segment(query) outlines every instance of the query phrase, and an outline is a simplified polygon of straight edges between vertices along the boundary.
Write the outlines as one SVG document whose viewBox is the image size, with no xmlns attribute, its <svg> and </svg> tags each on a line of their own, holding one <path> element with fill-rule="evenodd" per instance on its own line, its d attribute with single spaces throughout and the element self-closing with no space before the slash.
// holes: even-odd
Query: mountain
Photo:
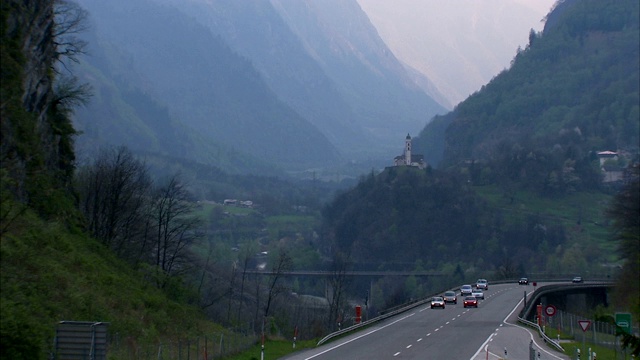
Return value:
<svg viewBox="0 0 640 360">
<path fill-rule="evenodd" d="M 340 95 L 331 81 L 303 46 L 300 40 L 289 28 L 269 1 L 213 1 L 209 2 L 193 0 L 188 2 L 178 1 L 165 1 L 180 11 L 192 16 L 213 33 L 221 37 L 235 51 L 248 59 L 272 90 L 285 102 L 322 131 L 333 144 L 349 151 L 354 150 L 351 144 L 365 144 L 369 147 L 373 146 L 373 140 L 351 121 L 354 117 L 349 105 Z"/>
<path fill-rule="evenodd" d="M 639 57 L 640 4 L 636 1 L 568 0 L 558 4 L 549 15 L 543 33 L 531 33 L 529 45 L 516 56 L 511 67 L 447 114 L 435 117 L 413 141 L 412 150 L 430 157 L 431 167 L 394 166 L 362 178 L 356 187 L 339 195 L 323 210 L 323 248 L 341 252 L 357 267 L 372 269 L 432 269 L 456 276 L 462 282 L 465 274 L 492 271 L 498 276 L 515 277 L 527 272 L 551 273 L 600 272 L 594 264 L 622 264 L 626 255 L 620 257 L 612 250 L 611 235 L 615 230 L 607 218 L 606 211 L 612 194 L 623 186 L 632 190 L 622 197 L 631 200 L 638 191 L 637 174 L 640 144 Z M 622 174 L 621 181 L 607 183 L 601 170 L 614 167 Z M 603 161 L 596 154 L 602 150 L 616 150 L 620 159 Z M 628 205 L 630 223 L 637 224 L 637 207 Z M 637 263 L 629 261 L 629 279 L 637 279 Z M 624 239 L 637 244 L 637 234 L 626 233 Z M 638 247 L 626 253 L 634 254 Z"/>
<path fill-rule="evenodd" d="M 544 24 L 543 18 L 548 12 L 555 0 L 516 0 L 488 1 L 460 0 L 456 1 L 436 0 L 424 0 L 420 1 L 408 0 L 357 0 L 376 27 L 380 35 L 396 56 L 408 65 L 426 75 L 438 92 L 443 94 L 450 104 L 457 104 L 491 80 L 495 75 L 507 67 L 519 47 L 525 47 L 530 29 L 541 30 Z M 428 88 L 427 93 L 437 98 L 438 94 Z"/>
<path fill-rule="evenodd" d="M 83 35 L 89 45 L 90 54 L 84 57 L 80 65 L 70 64 L 68 65 L 82 82 L 91 84 L 93 95 L 88 103 L 75 111 L 75 128 L 81 135 L 76 137 L 75 148 L 82 161 L 93 158 L 102 147 L 125 145 L 138 154 L 145 156 L 156 156 L 168 159 L 190 159 L 195 162 L 220 167 L 231 173 L 246 173 L 250 169 L 266 174 L 278 174 L 264 160 L 253 158 L 246 154 L 235 152 L 230 148 L 212 141 L 176 119 L 165 105 L 143 85 L 148 82 L 143 76 L 131 70 L 133 66 L 130 56 L 121 49 L 97 37 L 93 28 Z"/>
<path fill-rule="evenodd" d="M 222 40 L 184 14 L 166 6 L 147 1 L 126 1 L 105 3 L 88 1 L 81 3 L 92 14 L 100 14 L 91 18 L 97 37 L 103 41 L 94 45 L 109 44 L 107 57 L 116 49 L 128 62 L 111 62 L 117 69 L 103 69 L 104 74 L 117 74 L 125 88 L 112 88 L 124 93 L 134 91 L 147 94 L 178 123 L 192 134 L 196 132 L 201 143 L 211 142 L 224 152 L 238 154 L 238 159 L 249 157 L 280 166 L 326 166 L 338 161 L 340 155 L 336 149 L 314 126 L 277 98 L 248 61 L 231 51 Z M 117 110 L 111 118 L 126 116 L 130 111 L 111 106 L 111 111 Z M 94 125 L 89 116 L 78 120 L 88 129 Z M 152 126 L 163 126 L 155 119 L 141 120 Z M 204 144 L 192 152 L 212 153 Z M 114 96 L 111 91 L 99 95 L 103 98 Z M 100 85 L 100 90 L 109 90 L 107 86 Z M 125 133 L 112 136 L 124 138 Z"/>
<path fill-rule="evenodd" d="M 510 68 L 496 76 L 490 83 L 461 103 L 451 113 L 438 117 L 425 127 L 414 142 L 414 148 L 425 154 L 432 165 L 443 167 L 452 166 L 473 160 L 490 164 L 485 171 L 486 181 L 505 178 L 541 184 L 557 178 L 562 186 L 598 186 L 600 175 L 595 153 L 606 150 L 618 151 L 628 161 L 638 154 L 639 145 L 640 91 L 639 48 L 639 6 L 637 1 L 566 1 L 561 3 L 549 14 L 547 23 L 542 33 L 531 33 L 529 45 L 517 54 Z"/>
<path fill-rule="evenodd" d="M 113 57 L 116 52 L 126 61 L 111 62 L 117 69 L 97 68 L 102 72 L 118 76 L 118 82 L 109 86 L 93 86 L 104 90 L 126 93 L 132 89 L 146 96 L 169 116 L 173 124 L 189 135 L 175 151 L 193 159 L 205 158 L 224 169 L 229 164 L 228 155 L 249 159 L 245 168 L 254 169 L 255 159 L 290 171 L 312 167 L 327 168 L 353 161 L 372 161 L 382 164 L 394 155 L 407 132 L 417 132 L 433 115 L 446 111 L 418 86 L 415 79 L 388 50 L 356 2 L 269 2 L 142 0 L 102 3 L 83 0 L 79 3 L 91 13 L 97 40 L 93 45 L 107 47 L 104 56 Z M 91 115 L 83 112 L 78 120 L 87 134 L 92 133 Z M 139 123 L 151 125 L 154 121 L 134 119 L 132 129 L 140 129 Z M 124 112 L 116 122 L 131 118 L 131 111 L 115 107 Z M 87 112 L 104 115 L 105 106 Z M 354 23 L 352 29 L 340 28 L 341 24 Z M 197 144 L 181 150 L 190 140 Z M 103 94 L 101 99 L 122 97 Z M 144 131 L 149 134 L 156 130 L 147 126 Z M 122 139 L 131 138 L 132 134 L 123 134 Z M 341 21 L 332 23 L 339 14 Z"/>
<path fill-rule="evenodd" d="M 398 139 L 403 139 L 407 132 L 413 132 L 416 126 L 426 123 L 433 115 L 446 111 L 443 107 L 428 96 L 413 80 L 409 73 L 382 40 L 366 15 L 355 1 L 345 1 L 339 0 L 321 1 L 273 0 L 272 2 L 293 30 L 303 42 L 305 47 L 336 85 L 343 97 L 348 100 L 357 116 L 355 120 L 359 125 L 381 141 L 378 146 L 388 144 L 397 149 Z"/>
</svg>

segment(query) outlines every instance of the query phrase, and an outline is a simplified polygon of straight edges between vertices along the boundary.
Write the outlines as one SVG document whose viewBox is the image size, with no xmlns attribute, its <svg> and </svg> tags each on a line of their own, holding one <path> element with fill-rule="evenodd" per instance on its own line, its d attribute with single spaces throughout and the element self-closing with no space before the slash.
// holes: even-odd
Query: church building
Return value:
<svg viewBox="0 0 640 360">
<path fill-rule="evenodd" d="M 413 154 L 411 149 L 412 141 L 411 137 L 408 133 L 405 139 L 405 146 L 403 154 L 394 158 L 394 166 L 410 166 L 417 167 L 421 169 L 425 169 L 427 165 L 424 159 L 424 156 L 420 154 Z"/>
</svg>

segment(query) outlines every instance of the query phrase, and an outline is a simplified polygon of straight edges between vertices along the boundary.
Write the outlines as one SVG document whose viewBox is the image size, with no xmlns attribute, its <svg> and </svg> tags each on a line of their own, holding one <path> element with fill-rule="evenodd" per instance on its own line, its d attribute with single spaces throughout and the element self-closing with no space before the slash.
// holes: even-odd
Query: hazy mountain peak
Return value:
<svg viewBox="0 0 640 360">
<path fill-rule="evenodd" d="M 357 0 L 369 17 L 388 46 L 404 62 L 426 75 L 445 96 L 454 104 L 462 100 L 485 84 L 493 77 L 508 66 L 516 53 L 518 46 L 525 47 L 530 29 L 542 30 L 543 25 L 542 20 L 555 0 L 497 0 L 487 1 L 463 0 L 454 2 L 443 0 Z"/>
</svg>

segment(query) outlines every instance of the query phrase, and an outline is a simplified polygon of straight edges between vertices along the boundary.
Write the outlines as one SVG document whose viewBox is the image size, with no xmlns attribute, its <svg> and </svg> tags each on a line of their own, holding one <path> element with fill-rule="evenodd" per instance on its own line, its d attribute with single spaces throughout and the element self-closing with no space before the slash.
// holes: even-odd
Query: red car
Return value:
<svg viewBox="0 0 640 360">
<path fill-rule="evenodd" d="M 464 308 L 470 307 L 474 307 L 477 308 L 478 306 L 478 301 L 476 297 L 474 296 L 468 296 L 464 298 L 463 305 L 464 303 Z"/>
</svg>

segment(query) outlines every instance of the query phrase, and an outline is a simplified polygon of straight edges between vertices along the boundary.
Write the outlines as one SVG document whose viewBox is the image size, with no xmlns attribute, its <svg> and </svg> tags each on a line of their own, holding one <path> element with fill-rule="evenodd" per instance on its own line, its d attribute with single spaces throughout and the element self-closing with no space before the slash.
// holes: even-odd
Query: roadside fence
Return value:
<svg viewBox="0 0 640 360">
<path fill-rule="evenodd" d="M 261 338 L 257 335 L 248 335 L 237 333 L 216 333 L 211 335 L 179 340 L 172 342 L 138 344 L 130 338 L 122 338 L 116 334 L 112 335 L 109 344 L 109 357 L 126 360 L 188 360 L 217 359 L 239 353 L 248 349 L 258 343 Z"/>
<path fill-rule="evenodd" d="M 577 341 L 582 342 L 587 342 L 611 349 L 616 349 L 621 350 L 620 338 L 616 336 L 616 325 L 611 323 L 591 320 L 581 316 L 564 311 L 558 310 L 553 317 L 544 316 L 545 320 L 543 327 L 556 329 L 560 333 L 568 335 L 572 337 Z M 586 330 L 583 330 L 580 323 L 586 324 L 585 321 L 589 324 Z M 632 330 L 638 334 L 638 327 Z M 555 341 L 559 341 L 559 339 L 551 339 Z"/>
</svg>

